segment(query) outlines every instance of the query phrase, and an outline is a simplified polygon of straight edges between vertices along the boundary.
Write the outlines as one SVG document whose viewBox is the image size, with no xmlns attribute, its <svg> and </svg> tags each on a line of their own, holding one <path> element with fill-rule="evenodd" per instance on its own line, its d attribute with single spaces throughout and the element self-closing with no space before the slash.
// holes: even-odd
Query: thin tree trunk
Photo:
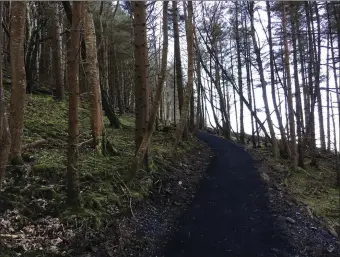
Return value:
<svg viewBox="0 0 340 257">
<path fill-rule="evenodd" d="M 188 15 L 186 23 L 187 25 L 187 34 L 187 42 L 188 64 L 188 81 L 186 93 L 186 96 L 183 103 L 182 114 L 181 112 L 179 124 L 176 129 L 174 147 L 176 148 L 178 144 L 182 137 L 187 121 L 188 111 L 190 98 L 192 93 L 193 85 L 193 22 L 192 24 L 193 10 L 192 1 L 188 1 Z"/>
<path fill-rule="evenodd" d="M 3 102 L 4 97 L 3 86 L 3 84 L 2 59 L 0 62 L 0 146 L 1 144 L 0 151 L 0 188 L 5 175 L 5 172 L 7 164 L 11 146 L 11 136 L 9 127 L 7 114 L 5 105 Z M 3 47 L 2 26 L 0 26 L 0 48 L 2 52 Z M 2 21 L 3 11 L 3 2 L 0 2 L 0 21 Z"/>
<path fill-rule="evenodd" d="M 314 6 L 315 6 L 315 10 L 317 21 L 317 40 L 313 40 L 315 45 L 317 41 L 317 53 L 315 56 L 316 60 L 315 71 L 316 76 L 315 77 L 315 91 L 318 103 L 318 110 L 319 124 L 320 134 L 321 150 L 324 151 L 326 150 L 325 136 L 324 127 L 323 113 L 322 106 L 322 102 L 320 88 L 320 81 L 321 59 L 321 36 L 320 19 L 319 12 L 317 4 L 317 2 L 313 2 Z"/>
<path fill-rule="evenodd" d="M 68 150 L 67 159 L 68 163 L 67 168 L 67 189 L 68 203 L 79 207 L 80 203 L 79 193 L 80 194 L 79 184 L 78 163 L 78 153 L 77 148 L 79 132 L 78 121 L 79 95 L 79 69 L 80 45 L 81 41 L 80 32 L 82 25 L 82 15 L 84 7 L 83 6 L 83 2 L 74 2 L 72 6 L 72 18 L 70 52 L 69 50 L 68 81 L 70 90 L 69 101 L 69 108 L 68 139 Z"/>
<path fill-rule="evenodd" d="M 181 114 L 183 107 L 184 100 L 183 83 L 182 67 L 181 56 L 180 48 L 179 35 L 178 16 L 178 12 L 177 1 L 172 1 L 173 15 L 173 22 L 174 38 L 175 56 L 176 76 L 177 86 L 179 106 L 180 114 Z"/>
<path fill-rule="evenodd" d="M 291 139 L 290 145 L 291 147 L 291 162 L 293 170 L 296 171 L 297 169 L 298 162 L 297 158 L 296 143 L 295 122 L 293 104 L 293 97 L 292 93 L 291 76 L 290 69 L 289 54 L 288 43 L 286 25 L 286 13 L 285 9 L 286 7 L 284 3 L 283 4 L 283 14 L 282 23 L 284 38 L 284 45 L 285 67 L 287 75 L 286 77 L 287 79 L 287 94 L 288 108 L 289 124 Z"/>
<path fill-rule="evenodd" d="M 268 42 L 269 46 L 270 64 L 271 85 L 271 91 L 274 108 L 276 116 L 278 121 L 282 144 L 283 144 L 284 151 L 286 155 L 291 156 L 287 138 L 286 137 L 284 128 L 281 113 L 280 115 L 279 107 L 276 100 L 275 89 L 274 65 L 274 54 L 273 50 L 272 37 L 271 20 L 270 5 L 269 1 L 266 1 L 267 12 L 268 22 Z"/>
<path fill-rule="evenodd" d="M 302 111 L 301 97 L 300 90 L 300 86 L 298 74 L 298 64 L 297 55 L 296 34 L 297 33 L 296 26 L 296 22 L 295 22 L 297 18 L 296 15 L 297 14 L 295 5 L 296 4 L 292 3 L 290 4 L 291 8 L 291 16 L 292 34 L 293 52 L 294 74 L 295 91 L 296 101 L 295 99 L 296 105 L 296 113 L 297 125 L 298 147 L 298 165 L 303 168 L 304 168 L 304 150 L 302 136 L 302 127 L 303 123 L 301 119 Z"/>
<path fill-rule="evenodd" d="M 0 96 L 0 146 L 1 144 L 0 153 L 0 188 L 5 175 L 5 172 L 7 164 L 10 151 L 11 143 L 11 136 L 9 128 L 8 120 L 6 110 L 5 104 L 2 102 L 1 95 Z"/>
<path fill-rule="evenodd" d="M 238 79 L 238 83 L 240 94 L 244 95 L 243 94 L 242 76 L 241 59 L 241 52 L 240 41 L 238 25 L 239 25 L 238 20 L 238 2 L 235 2 L 236 12 L 235 22 L 236 27 L 235 32 L 236 38 L 237 58 Z M 244 124 L 243 102 L 243 101 L 240 100 L 240 140 L 241 144 L 245 144 Z"/>
<path fill-rule="evenodd" d="M 21 157 L 22 143 L 24 120 L 25 95 L 26 85 L 26 78 L 24 56 L 25 27 L 26 13 L 26 2 L 13 2 L 11 5 L 11 25 L 10 38 L 11 42 L 10 46 L 11 64 L 11 77 L 12 83 L 10 105 L 10 115 L 9 124 L 11 136 L 11 159 L 13 164 L 23 164 L 23 161 Z"/>
<path fill-rule="evenodd" d="M 305 5 L 305 9 L 307 24 L 309 52 L 308 74 L 309 88 L 309 95 L 311 98 L 311 108 L 308 121 L 307 120 L 306 127 L 306 134 L 311 137 L 310 138 L 310 143 L 312 155 L 311 165 L 315 166 L 317 165 L 316 154 L 315 130 L 315 117 L 314 113 L 315 107 L 315 94 L 313 88 L 313 74 L 315 69 L 314 66 L 314 54 L 313 39 L 311 27 L 312 20 L 311 19 L 311 13 L 310 9 L 309 2 L 305 2 L 304 5 Z"/>
<path fill-rule="evenodd" d="M 61 49 L 60 28 L 59 15 L 58 10 L 59 2 L 55 2 L 52 7 L 53 29 L 53 34 L 52 45 L 53 53 L 52 60 L 54 73 L 55 83 L 55 90 L 56 94 L 55 95 L 57 100 L 62 100 L 63 98 L 64 91 L 63 86 L 62 76 L 61 57 Z"/>
<path fill-rule="evenodd" d="M 252 1 L 251 3 L 249 3 L 250 7 L 249 9 L 251 20 L 250 18 L 251 24 L 251 34 L 253 42 L 254 49 L 256 56 L 256 60 L 258 65 L 261 84 L 262 87 L 263 99 L 265 106 L 265 110 L 269 129 L 270 133 L 271 136 L 270 136 L 274 158 L 278 158 L 279 154 L 278 148 L 272 121 L 270 114 L 268 101 L 266 87 L 266 82 L 264 76 L 263 65 L 262 63 L 260 50 L 258 47 L 255 34 L 254 20 L 253 13 L 254 15 L 253 7 L 254 3 Z"/>
<path fill-rule="evenodd" d="M 326 92 L 327 110 L 327 151 L 330 152 L 331 150 L 331 142 L 330 123 L 330 100 L 329 81 L 329 51 L 330 31 L 328 31 L 327 38 L 327 48 L 326 67 Z"/>
<path fill-rule="evenodd" d="M 248 99 L 249 103 L 251 108 L 252 108 L 252 95 L 251 76 L 251 67 L 250 45 L 248 41 L 248 36 L 246 32 L 248 27 L 247 22 L 247 16 L 245 19 L 245 28 L 244 37 L 245 39 L 244 44 L 244 48 L 246 51 L 246 58 L 245 56 L 246 64 L 246 73 L 247 81 Z M 254 126 L 254 119 L 252 115 L 251 118 L 251 122 L 252 132 L 251 139 L 254 150 L 256 147 L 255 131 Z"/>
</svg>

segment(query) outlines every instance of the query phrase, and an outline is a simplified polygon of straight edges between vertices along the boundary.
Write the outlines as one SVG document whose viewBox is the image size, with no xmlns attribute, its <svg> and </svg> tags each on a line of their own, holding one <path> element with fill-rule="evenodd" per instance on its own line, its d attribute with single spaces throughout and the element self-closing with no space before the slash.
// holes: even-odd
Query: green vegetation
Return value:
<svg viewBox="0 0 340 257">
<path fill-rule="evenodd" d="M 336 228 L 340 228 L 339 220 L 340 216 L 339 201 L 339 189 L 337 185 L 337 182 L 335 166 L 335 155 L 330 153 L 324 154 L 318 160 L 318 167 L 310 166 L 310 159 L 305 158 L 305 169 L 299 168 L 295 172 L 289 169 L 289 160 L 281 159 L 278 161 L 273 161 L 268 148 L 263 147 L 255 151 L 265 156 L 273 172 L 279 177 L 283 178 L 281 182 L 284 186 L 285 185 L 291 195 L 299 202 L 301 202 L 308 206 L 312 212 L 313 216 L 316 216 L 322 219 L 326 224 Z"/>
<path fill-rule="evenodd" d="M 58 218 L 62 224 L 77 230 L 84 226 L 96 229 L 108 224 L 115 216 L 131 212 L 131 205 L 143 200 L 149 193 L 154 184 L 156 175 L 158 181 L 167 169 L 161 165 L 169 165 L 164 160 L 170 153 L 173 135 L 165 132 L 156 132 L 153 140 L 151 152 L 153 160 L 148 171 L 141 171 L 135 180 L 127 186 L 124 182 L 124 177 L 129 170 L 135 149 L 134 136 L 134 116 L 128 115 L 119 117 L 124 129 L 113 129 L 109 127 L 109 122 L 105 119 L 106 136 L 113 146 L 119 153 L 111 156 L 104 156 L 98 153 L 92 148 L 85 144 L 79 148 L 79 176 L 82 204 L 80 208 L 70 208 L 66 204 L 66 161 L 67 139 L 67 101 L 57 102 L 52 97 L 37 95 L 28 95 L 25 113 L 24 144 L 31 143 L 41 139 L 48 140 L 41 145 L 25 150 L 24 155 L 30 162 L 22 167 L 10 166 L 6 173 L 6 179 L 0 197 L 1 214 L 14 210 L 20 217 L 20 221 L 16 226 L 16 232 L 41 218 L 47 217 Z M 89 111 L 84 101 L 82 101 L 80 110 L 79 123 L 80 132 L 79 143 L 85 142 L 91 139 Z M 181 145 L 180 152 L 190 150 L 196 143 L 189 141 Z M 1 256 L 7 256 L 4 252 Z"/>
</svg>

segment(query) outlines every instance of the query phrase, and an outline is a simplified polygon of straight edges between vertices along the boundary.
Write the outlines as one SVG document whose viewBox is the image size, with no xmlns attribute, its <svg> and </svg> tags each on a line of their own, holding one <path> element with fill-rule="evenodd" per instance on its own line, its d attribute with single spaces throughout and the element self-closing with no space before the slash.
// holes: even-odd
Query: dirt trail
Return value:
<svg viewBox="0 0 340 257">
<path fill-rule="evenodd" d="M 209 144 L 216 155 L 208 168 L 206 178 L 202 182 L 192 203 L 179 219 L 179 230 L 174 232 L 167 244 L 163 253 L 158 255 L 164 257 L 260 257 L 270 257 L 311 256 L 302 254 L 304 249 L 297 249 L 287 234 L 282 231 L 282 223 L 287 223 L 274 216 L 269 205 L 269 199 L 266 185 L 262 181 L 259 173 L 254 166 L 254 162 L 251 157 L 242 147 L 204 132 L 199 132 L 197 137 Z M 326 254 L 317 256 L 334 256 Z"/>
</svg>

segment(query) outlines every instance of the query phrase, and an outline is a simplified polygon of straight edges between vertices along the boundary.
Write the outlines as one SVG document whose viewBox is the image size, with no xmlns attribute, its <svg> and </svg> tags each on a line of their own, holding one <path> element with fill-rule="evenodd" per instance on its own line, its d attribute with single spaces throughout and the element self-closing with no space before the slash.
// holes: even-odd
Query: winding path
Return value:
<svg viewBox="0 0 340 257">
<path fill-rule="evenodd" d="M 270 213 L 268 205 L 268 199 L 265 185 L 261 181 L 259 172 L 255 169 L 252 158 L 243 148 L 225 140 L 204 132 L 199 132 L 197 136 L 211 147 L 215 155 L 207 171 L 207 175 L 202 181 L 194 200 L 179 220 L 179 230 L 174 233 L 168 242 L 163 253 L 162 257 L 270 257 L 291 256 L 291 249 L 287 239 L 283 237 L 275 223 L 274 219 Z"/>
</svg>

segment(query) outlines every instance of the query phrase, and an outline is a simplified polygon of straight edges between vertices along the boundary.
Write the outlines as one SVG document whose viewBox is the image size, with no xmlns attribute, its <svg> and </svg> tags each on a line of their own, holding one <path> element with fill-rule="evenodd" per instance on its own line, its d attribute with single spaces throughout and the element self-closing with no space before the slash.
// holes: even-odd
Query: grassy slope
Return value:
<svg viewBox="0 0 340 257">
<path fill-rule="evenodd" d="M 47 139 L 47 143 L 39 147 L 25 152 L 26 159 L 34 155 L 34 161 L 19 170 L 11 166 L 6 175 L 6 179 L 0 197 L 0 215 L 5 219 L 11 220 L 11 224 L 0 225 L 0 234 L 14 235 L 21 230 L 26 231 L 26 237 L 33 238 L 40 234 L 37 224 L 43 219 L 53 227 L 56 223 L 60 227 L 64 226 L 72 229 L 61 232 L 57 229 L 47 232 L 67 237 L 82 230 L 84 226 L 97 229 L 109 223 L 115 215 L 120 215 L 130 210 L 131 202 L 135 203 L 144 199 L 153 183 L 153 175 L 165 170 L 158 167 L 164 156 L 168 155 L 172 141 L 172 135 L 168 133 L 158 132 L 153 136 L 151 154 L 157 162 L 151 163 L 151 171 L 140 173 L 138 178 L 128 188 L 121 179 L 128 170 L 134 151 L 134 116 L 124 116 L 120 118 L 123 129 L 116 130 L 109 128 L 107 119 L 105 120 L 106 134 L 116 149 L 124 154 L 117 156 L 103 156 L 99 155 L 89 148 L 81 148 L 79 152 L 79 168 L 82 203 L 82 208 L 76 210 L 68 208 L 65 203 L 67 128 L 67 102 L 57 102 L 48 96 L 31 95 L 27 97 L 27 102 L 25 114 L 24 143 L 30 143 L 42 138 Z M 80 131 L 79 142 L 83 142 L 91 138 L 91 134 L 89 121 L 88 101 L 81 102 L 79 122 Z M 33 240 L 26 243 L 27 250 L 34 249 L 34 255 L 39 244 L 45 249 L 54 246 L 47 246 L 43 243 Z M 185 151 L 193 147 L 193 142 L 190 141 L 183 145 L 180 151 Z M 6 245 L 15 245 L 14 241 L 8 240 Z M 11 256 L 9 250 L 8 255 L 0 251 L 0 256 Z M 35 232 L 28 230 L 32 225 Z M 17 219 L 12 218 L 17 215 Z"/>
<path fill-rule="evenodd" d="M 280 177 L 283 177 L 282 183 L 296 200 L 305 204 L 310 208 L 313 214 L 325 221 L 326 225 L 331 225 L 332 227 L 339 228 L 340 213 L 339 196 L 339 189 L 336 182 L 335 160 L 335 156 L 330 154 L 326 155 L 318 160 L 319 166 L 318 168 L 310 166 L 310 159 L 305 159 L 305 169 L 299 168 L 295 173 L 289 169 L 289 164 L 288 160 L 281 159 L 278 161 L 274 161 L 269 153 L 270 149 L 262 148 L 261 149 L 253 150 L 265 157 L 269 166 L 273 171 L 277 172 Z"/>
</svg>

